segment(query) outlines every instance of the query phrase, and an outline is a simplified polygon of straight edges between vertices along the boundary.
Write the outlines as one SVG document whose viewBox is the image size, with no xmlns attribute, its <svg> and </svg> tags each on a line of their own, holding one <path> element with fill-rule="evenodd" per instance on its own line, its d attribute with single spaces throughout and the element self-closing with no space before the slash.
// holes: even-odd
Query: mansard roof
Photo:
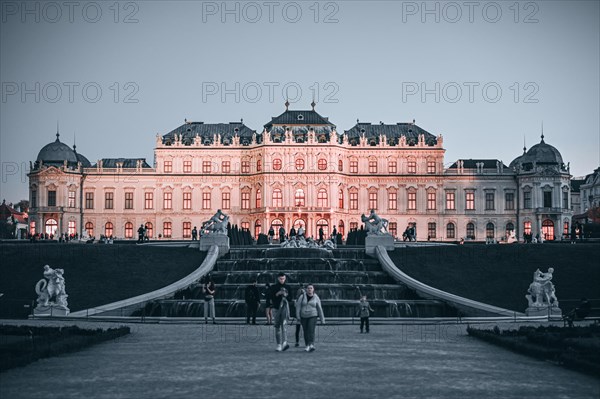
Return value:
<svg viewBox="0 0 600 399">
<path fill-rule="evenodd" d="M 580 192 L 580 187 L 585 184 L 586 180 L 585 178 L 581 179 L 571 179 L 571 193 L 576 193 Z"/>
<path fill-rule="evenodd" d="M 221 123 L 207 124 L 203 122 L 187 122 L 161 137 L 164 144 L 175 143 L 175 135 L 180 136 L 181 142 L 185 145 L 192 145 L 197 135 L 200 139 L 201 143 L 208 141 L 212 144 L 213 139 L 215 135 L 220 136 L 222 141 L 230 140 L 234 136 L 239 136 L 242 143 L 246 142 L 250 143 L 253 135 L 257 132 L 240 122 Z"/>
<path fill-rule="evenodd" d="M 357 122 L 357 124 L 350 129 L 344 132 L 350 142 L 358 140 L 364 134 L 368 140 L 374 138 L 378 141 L 380 135 L 385 136 L 389 143 L 397 143 L 403 135 L 408 144 L 418 144 L 419 135 L 423 135 L 426 144 L 433 145 L 437 143 L 437 137 L 413 123 L 407 123 L 385 124 L 381 122 L 378 124 L 373 124 L 366 122 Z"/>
<path fill-rule="evenodd" d="M 324 126 L 322 125 L 328 126 L 333 129 L 335 129 L 335 125 L 330 122 L 328 118 L 322 116 L 313 110 L 287 110 L 277 117 L 272 117 L 272 120 L 263 126 L 269 132 L 274 125 L 304 125 L 302 126 L 310 125 L 311 127 Z"/>
<path fill-rule="evenodd" d="M 450 166 L 449 169 L 458 169 L 458 161 L 463 161 L 463 169 L 477 169 L 477 163 L 483 163 L 483 169 L 497 169 L 497 163 L 500 162 L 504 168 L 508 168 L 502 161 L 495 159 L 459 159 Z"/>
<path fill-rule="evenodd" d="M 142 161 L 142 168 L 151 168 L 151 166 L 147 163 L 145 158 L 102 158 L 102 168 L 117 168 L 117 163 L 122 164 L 122 168 L 137 168 L 137 162 L 138 160 Z M 97 167 L 96 163 L 93 167 Z"/>
</svg>

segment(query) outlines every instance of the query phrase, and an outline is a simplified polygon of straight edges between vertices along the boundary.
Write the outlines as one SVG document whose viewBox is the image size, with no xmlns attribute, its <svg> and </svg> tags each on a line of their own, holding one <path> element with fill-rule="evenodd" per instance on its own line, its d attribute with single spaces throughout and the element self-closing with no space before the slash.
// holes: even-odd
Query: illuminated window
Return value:
<svg viewBox="0 0 600 399">
<path fill-rule="evenodd" d="M 474 192 L 466 192 L 465 205 L 465 209 L 468 210 L 474 210 L 475 208 L 475 196 Z"/>
<path fill-rule="evenodd" d="M 300 189 L 297 189 L 295 193 L 295 202 L 294 202 L 296 207 L 304 207 L 305 205 L 305 195 L 304 190 Z"/>
<path fill-rule="evenodd" d="M 397 192 L 388 192 L 388 210 L 397 210 Z"/>
<path fill-rule="evenodd" d="M 191 238 L 191 222 L 183 222 L 183 238 Z"/>
<path fill-rule="evenodd" d="M 282 160 L 278 158 L 275 158 L 273 161 L 273 170 L 281 170 L 282 168 Z"/>
<path fill-rule="evenodd" d="M 427 195 L 427 210 L 435 210 L 436 208 L 436 193 L 434 192 L 428 192 Z"/>
<path fill-rule="evenodd" d="M 344 207 L 344 193 L 342 189 L 340 189 L 338 195 L 338 207 L 341 209 L 345 208 Z"/>
<path fill-rule="evenodd" d="M 262 193 L 260 189 L 257 189 L 256 194 L 256 208 L 261 208 L 262 206 Z"/>
<path fill-rule="evenodd" d="M 305 166 L 305 162 L 304 159 L 298 158 L 297 160 L 296 158 L 295 164 L 296 170 L 303 170 Z"/>
<path fill-rule="evenodd" d="M 87 222 L 85 225 L 85 230 L 87 233 L 88 237 L 93 237 L 94 235 L 94 226 L 92 222 Z"/>
<path fill-rule="evenodd" d="M 416 161 L 408 161 L 407 168 L 407 172 L 411 174 L 415 174 L 416 172 Z"/>
<path fill-rule="evenodd" d="M 260 221 L 256 219 L 255 224 L 254 236 L 257 238 L 262 231 L 262 225 Z"/>
<path fill-rule="evenodd" d="M 242 210 L 246 210 L 250 209 L 250 193 L 248 192 L 242 192 L 241 195 L 241 208 Z"/>
<path fill-rule="evenodd" d="M 430 174 L 435 174 L 436 172 L 436 165 L 435 161 L 428 161 L 427 164 L 427 173 Z"/>
<path fill-rule="evenodd" d="M 147 222 L 145 225 L 146 229 L 146 234 L 148 238 L 152 238 L 153 236 L 153 225 L 151 222 Z"/>
<path fill-rule="evenodd" d="M 397 223 L 395 222 L 390 222 L 388 228 L 389 233 L 394 237 L 397 237 Z"/>
<path fill-rule="evenodd" d="M 350 192 L 349 195 L 349 204 L 350 210 L 358 210 L 358 193 L 356 192 Z"/>
<path fill-rule="evenodd" d="M 242 168 L 242 173 L 250 173 L 250 161 L 246 160 L 241 162 L 243 163 L 241 164 Z"/>
<path fill-rule="evenodd" d="M 68 233 L 69 235 L 73 235 L 76 234 L 76 222 L 74 221 L 69 221 L 68 224 Z"/>
<path fill-rule="evenodd" d="M 274 189 L 273 192 L 272 197 L 273 207 L 282 207 L 283 205 L 283 198 L 282 191 L 279 189 Z"/>
<path fill-rule="evenodd" d="M 131 222 L 127 222 L 125 225 L 125 238 L 132 238 L 133 236 L 133 225 Z"/>
<path fill-rule="evenodd" d="M 407 195 L 407 210 L 416 210 L 416 192 L 408 192 Z"/>
<path fill-rule="evenodd" d="M 350 161 L 350 173 L 358 173 L 358 161 L 354 160 Z"/>
<path fill-rule="evenodd" d="M 377 204 L 378 200 L 377 196 L 377 192 L 369 192 L 368 195 L 369 200 L 368 205 L 369 209 L 377 209 Z"/>
<path fill-rule="evenodd" d="M 153 193 L 151 192 L 146 192 L 145 195 L 145 200 L 144 209 L 153 209 Z"/>
<path fill-rule="evenodd" d="M 166 238 L 171 238 L 172 236 L 172 222 L 163 222 L 163 237 Z"/>
<path fill-rule="evenodd" d="M 202 166 L 202 173 L 209 174 L 207 173 L 211 173 L 211 161 L 203 161 Z"/>
<path fill-rule="evenodd" d="M 230 193 L 228 192 L 223 192 L 222 195 L 222 204 L 221 209 L 230 209 Z"/>
<path fill-rule="evenodd" d="M 209 192 L 203 192 L 202 195 L 202 209 L 211 209 L 211 193 Z"/>
<path fill-rule="evenodd" d="M 164 161 L 164 172 L 167 173 L 171 173 L 172 171 L 172 161 Z"/>
<path fill-rule="evenodd" d="M 191 173 L 192 171 L 192 161 L 190 160 L 185 160 L 183 164 L 183 172 L 186 173 Z"/>
<path fill-rule="evenodd" d="M 104 235 L 107 237 L 111 237 L 113 234 L 113 225 L 111 222 L 107 222 L 105 225 L 105 230 Z"/>
<path fill-rule="evenodd" d="M 192 208 L 192 193 L 190 192 L 184 192 L 183 195 L 183 209 L 187 210 L 191 210 Z"/>
<path fill-rule="evenodd" d="M 446 191 L 446 209 L 449 210 L 455 210 L 455 192 L 452 192 L 448 191 L 447 193 Z"/>
<path fill-rule="evenodd" d="M 388 173 L 391 174 L 396 174 L 397 172 L 397 162 L 395 161 L 389 161 L 388 164 Z"/>
<path fill-rule="evenodd" d="M 163 209 L 169 210 L 172 209 L 172 193 L 170 192 L 164 192 L 163 197 Z"/>
<path fill-rule="evenodd" d="M 369 173 L 374 174 L 378 173 L 377 172 L 377 161 L 375 160 L 369 160 Z"/>
<path fill-rule="evenodd" d="M 230 161 L 222 161 L 222 172 L 225 173 L 230 173 L 231 165 L 230 166 Z"/>
<path fill-rule="evenodd" d="M 318 160 L 318 170 L 319 170 L 323 171 L 327 169 L 327 160 L 322 158 Z"/>
<path fill-rule="evenodd" d="M 328 207 L 328 197 L 326 189 L 322 189 L 324 188 L 320 189 L 319 190 L 317 194 L 317 207 Z"/>
<path fill-rule="evenodd" d="M 525 221 L 524 224 L 524 233 L 530 235 L 532 231 L 532 226 L 531 221 Z"/>
</svg>

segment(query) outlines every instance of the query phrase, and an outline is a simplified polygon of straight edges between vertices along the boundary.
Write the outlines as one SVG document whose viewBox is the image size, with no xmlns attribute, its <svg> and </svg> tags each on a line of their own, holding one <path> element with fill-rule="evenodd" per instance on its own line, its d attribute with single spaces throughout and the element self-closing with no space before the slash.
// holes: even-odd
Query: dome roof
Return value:
<svg viewBox="0 0 600 399">
<path fill-rule="evenodd" d="M 63 164 L 65 160 L 69 163 L 77 164 L 78 160 L 76 153 L 67 145 L 59 141 L 59 135 L 57 132 L 57 137 L 55 141 L 44 146 L 39 152 L 37 157 L 37 161 L 43 161 L 44 164 Z"/>
<path fill-rule="evenodd" d="M 554 165 L 563 165 L 563 160 L 559 151 L 554 147 L 544 142 L 544 138 L 543 134 L 540 143 L 533 146 L 524 154 L 516 158 L 511 162 L 510 167 L 512 167 L 518 163 L 525 164 L 530 163 Z"/>
</svg>

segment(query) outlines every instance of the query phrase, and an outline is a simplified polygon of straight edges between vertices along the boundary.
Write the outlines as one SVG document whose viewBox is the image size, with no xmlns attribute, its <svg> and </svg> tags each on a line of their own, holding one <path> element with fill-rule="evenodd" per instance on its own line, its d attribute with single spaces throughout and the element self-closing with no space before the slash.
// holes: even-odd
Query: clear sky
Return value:
<svg viewBox="0 0 600 399">
<path fill-rule="evenodd" d="M 76 136 L 77 150 L 93 162 L 100 158 L 145 157 L 152 166 L 156 133 L 164 134 L 188 120 L 212 123 L 244 120 L 245 124 L 259 131 L 273 117 L 283 112 L 286 96 L 290 99 L 292 109 L 309 109 L 314 96 L 317 111 L 337 125 L 338 131 L 349 130 L 359 118 L 361 122 L 390 123 L 413 121 L 432 134 L 443 134 L 447 167 L 458 158 L 492 158 L 508 163 L 522 152 L 524 137 L 528 148 L 539 141 L 543 122 L 545 141 L 558 149 L 576 177 L 592 172 L 600 164 L 600 9 L 598 1 L 500 1 L 496 2 L 322 1 L 196 2 L 192 1 L 70 2 L 2 2 L 0 29 L 0 78 L 2 85 L 0 117 L 1 197 L 12 203 L 28 197 L 26 172 L 42 146 L 54 140 L 58 120 L 62 140 L 71 146 Z"/>
</svg>

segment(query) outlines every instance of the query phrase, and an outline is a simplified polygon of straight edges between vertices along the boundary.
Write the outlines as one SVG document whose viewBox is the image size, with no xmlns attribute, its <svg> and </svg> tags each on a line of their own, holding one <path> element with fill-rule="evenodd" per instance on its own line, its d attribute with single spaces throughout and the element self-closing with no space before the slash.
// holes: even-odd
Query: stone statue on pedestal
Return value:
<svg viewBox="0 0 600 399">
<path fill-rule="evenodd" d="M 65 315 L 69 313 L 69 310 L 67 301 L 68 295 L 66 294 L 64 274 L 64 269 L 52 269 L 49 265 L 45 265 L 43 275 L 44 275 L 44 279 L 39 280 L 35 287 L 35 290 L 38 296 L 37 301 L 38 305 L 34 310 L 35 315 L 36 314 Z"/>
<path fill-rule="evenodd" d="M 526 311 L 527 315 L 544 314 L 549 312 L 553 314 L 560 314 L 562 313 L 559 307 L 559 303 L 555 293 L 555 288 L 552 281 L 554 269 L 551 266 L 546 273 L 542 272 L 538 269 L 533 273 L 533 280 L 528 289 L 526 297 L 528 301 L 528 307 Z"/>
<path fill-rule="evenodd" d="M 363 214 L 361 215 L 361 219 L 364 224 L 365 222 L 365 230 L 367 231 L 367 235 L 380 235 L 389 234 L 387 229 L 388 225 L 388 220 L 380 217 L 375 213 L 374 209 L 371 209 L 370 213 L 368 217 Z"/>
<path fill-rule="evenodd" d="M 203 222 L 200 232 L 201 237 L 208 234 L 214 234 L 227 235 L 227 227 L 229 220 L 229 216 L 225 214 L 219 209 L 208 221 Z"/>
</svg>

